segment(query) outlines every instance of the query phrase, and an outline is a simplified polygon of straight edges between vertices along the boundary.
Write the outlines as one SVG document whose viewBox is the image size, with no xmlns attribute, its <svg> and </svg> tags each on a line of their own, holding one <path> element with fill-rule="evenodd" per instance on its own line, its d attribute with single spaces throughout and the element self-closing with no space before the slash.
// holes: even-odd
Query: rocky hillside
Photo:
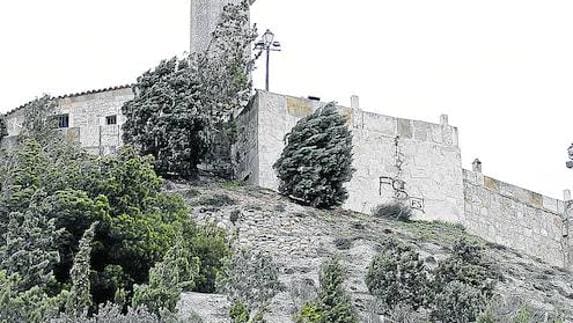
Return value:
<svg viewBox="0 0 573 323">
<path fill-rule="evenodd" d="M 404 223 L 375 218 L 369 215 L 340 210 L 324 211 L 295 204 L 273 192 L 255 187 L 243 186 L 232 183 L 210 183 L 183 184 L 169 183 L 168 190 L 180 193 L 193 208 L 193 217 L 200 221 L 213 221 L 235 234 L 235 243 L 241 246 L 269 252 L 280 266 L 280 279 L 286 288 L 273 300 L 272 311 L 268 317 L 268 322 L 291 322 L 293 314 L 305 300 L 312 296 L 313 286 L 317 286 L 319 266 L 325 258 L 337 254 L 341 256 L 348 271 L 347 288 L 364 322 L 376 322 L 377 317 L 364 280 L 368 265 L 379 249 L 382 238 L 393 237 L 415 246 L 430 266 L 449 255 L 454 241 L 463 236 L 481 242 L 485 247 L 486 255 L 500 267 L 504 279 L 497 287 L 497 292 L 509 298 L 515 294 L 528 301 L 531 307 L 550 312 L 558 312 L 566 317 L 566 322 L 573 322 L 573 274 L 512 250 L 485 241 L 465 233 L 462 227 L 442 223 L 416 222 Z M 205 322 L 223 322 L 227 316 L 228 304 L 224 295 L 185 294 L 180 304 L 182 311 L 193 310 L 204 318 Z"/>
</svg>

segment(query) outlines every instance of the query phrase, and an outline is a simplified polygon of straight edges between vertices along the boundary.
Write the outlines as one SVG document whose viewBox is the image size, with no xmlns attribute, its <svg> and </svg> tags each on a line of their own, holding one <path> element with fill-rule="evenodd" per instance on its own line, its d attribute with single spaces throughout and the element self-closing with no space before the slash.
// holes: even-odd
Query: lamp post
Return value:
<svg viewBox="0 0 573 323">
<path fill-rule="evenodd" d="M 261 38 L 255 45 L 255 50 L 260 51 L 256 55 L 257 60 L 263 52 L 266 51 L 266 70 L 265 87 L 266 91 L 269 91 L 269 79 L 270 57 L 270 51 L 281 51 L 281 46 L 279 42 L 274 40 L 274 34 L 268 28 L 264 34 L 263 34 Z"/>
</svg>

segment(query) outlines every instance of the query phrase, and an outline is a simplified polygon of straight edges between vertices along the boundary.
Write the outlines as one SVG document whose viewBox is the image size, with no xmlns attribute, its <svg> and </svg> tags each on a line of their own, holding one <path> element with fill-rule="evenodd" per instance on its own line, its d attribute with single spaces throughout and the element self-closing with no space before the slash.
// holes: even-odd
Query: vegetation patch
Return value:
<svg viewBox="0 0 573 323">
<path fill-rule="evenodd" d="M 383 204 L 375 207 L 373 211 L 373 215 L 377 217 L 386 219 L 406 222 L 410 221 L 413 215 L 413 211 L 410 207 L 398 202 L 392 202 L 394 203 Z"/>
</svg>

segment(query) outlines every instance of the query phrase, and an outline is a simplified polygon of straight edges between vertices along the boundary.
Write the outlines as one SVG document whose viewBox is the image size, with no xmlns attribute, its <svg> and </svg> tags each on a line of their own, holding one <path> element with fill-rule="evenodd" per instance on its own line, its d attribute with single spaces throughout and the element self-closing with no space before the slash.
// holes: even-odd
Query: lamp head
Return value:
<svg viewBox="0 0 573 323">
<path fill-rule="evenodd" d="M 268 28 L 265 33 L 262 36 L 263 41 L 265 45 L 265 46 L 269 47 L 273 44 L 274 38 L 274 33 L 272 33 Z"/>
</svg>

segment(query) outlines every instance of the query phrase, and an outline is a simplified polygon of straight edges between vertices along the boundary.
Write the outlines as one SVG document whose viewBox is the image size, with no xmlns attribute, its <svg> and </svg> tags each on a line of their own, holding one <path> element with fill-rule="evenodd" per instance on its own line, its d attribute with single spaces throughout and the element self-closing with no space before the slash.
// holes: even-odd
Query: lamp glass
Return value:
<svg viewBox="0 0 573 323">
<path fill-rule="evenodd" d="M 263 35 L 263 39 L 266 46 L 271 46 L 273 42 L 274 38 L 274 34 L 269 30 L 267 28 L 267 30 Z"/>
</svg>

